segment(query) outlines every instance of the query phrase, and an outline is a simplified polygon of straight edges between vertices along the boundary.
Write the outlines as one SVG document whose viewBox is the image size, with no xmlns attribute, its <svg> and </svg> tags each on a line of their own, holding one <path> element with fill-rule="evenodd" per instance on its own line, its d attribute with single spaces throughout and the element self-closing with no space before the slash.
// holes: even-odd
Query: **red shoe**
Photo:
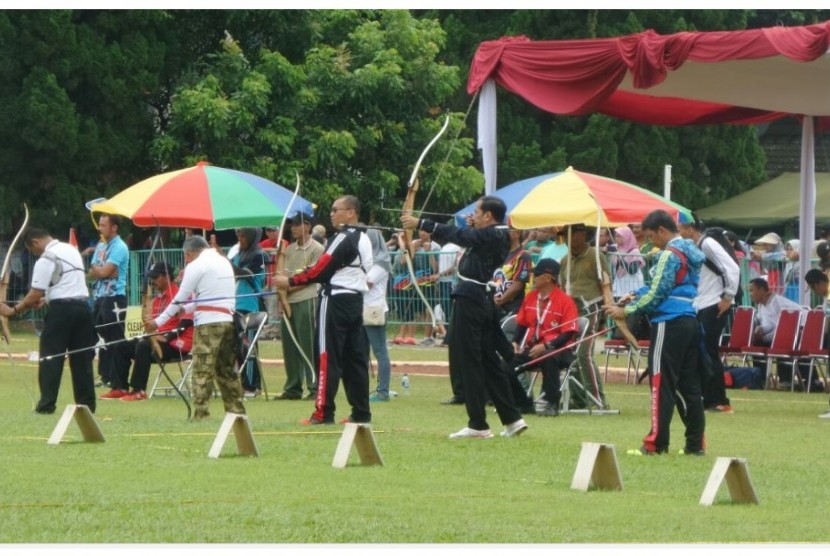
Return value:
<svg viewBox="0 0 830 556">
<path fill-rule="evenodd" d="M 127 391 L 113 388 L 108 392 L 99 396 L 99 399 L 104 400 L 111 400 L 120 399 L 130 394 Z"/>
<path fill-rule="evenodd" d="M 327 425 L 334 424 L 334 420 L 321 420 L 316 418 L 312 416 L 312 417 L 305 419 L 299 420 L 299 424 L 307 426 L 320 425 Z"/>
<path fill-rule="evenodd" d="M 401 343 L 408 345 L 417 345 L 417 340 L 413 337 L 407 337 L 403 339 Z"/>
<path fill-rule="evenodd" d="M 131 393 L 120 398 L 122 402 L 123 401 L 129 402 L 134 401 L 143 401 L 147 400 L 147 396 L 145 390 L 133 390 Z"/>
<path fill-rule="evenodd" d="M 404 338 L 400 337 L 396 337 L 393 341 L 393 344 L 398 345 L 404 344 L 405 343 Z"/>
</svg>

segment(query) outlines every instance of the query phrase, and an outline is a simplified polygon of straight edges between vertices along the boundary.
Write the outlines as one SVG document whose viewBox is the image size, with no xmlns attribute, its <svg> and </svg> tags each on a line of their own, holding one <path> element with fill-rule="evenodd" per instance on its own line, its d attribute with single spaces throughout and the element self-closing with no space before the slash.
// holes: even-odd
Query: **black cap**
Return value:
<svg viewBox="0 0 830 556">
<path fill-rule="evenodd" d="M 533 268 L 533 274 L 537 276 L 544 274 L 549 274 L 556 278 L 560 272 L 560 265 L 555 259 L 545 258 L 539 260 Z"/>
<path fill-rule="evenodd" d="M 578 232 L 586 232 L 588 231 L 586 226 L 585 225 L 581 223 L 577 223 L 569 226 L 571 233 Z"/>
<path fill-rule="evenodd" d="M 152 267 L 147 273 L 147 277 L 152 279 L 158 276 L 165 275 L 169 277 L 172 275 L 170 268 L 166 262 L 156 262 Z"/>
<path fill-rule="evenodd" d="M 304 224 L 314 224 L 314 216 L 302 211 L 297 211 L 286 217 L 285 220 L 286 220 L 293 224 L 300 222 Z"/>
</svg>

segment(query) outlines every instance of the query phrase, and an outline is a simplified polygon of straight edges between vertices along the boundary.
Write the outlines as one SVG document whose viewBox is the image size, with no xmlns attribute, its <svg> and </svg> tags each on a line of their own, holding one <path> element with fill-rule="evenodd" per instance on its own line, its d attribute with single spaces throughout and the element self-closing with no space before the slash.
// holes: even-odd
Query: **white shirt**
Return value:
<svg viewBox="0 0 830 556">
<path fill-rule="evenodd" d="M 805 314 L 804 308 L 796 303 L 783 296 L 772 293 L 765 304 L 758 304 L 756 308 L 756 324 L 760 327 L 764 341 L 771 343 L 779 321 L 780 315 L 783 310 L 796 310 L 801 311 L 800 321 L 803 321 Z"/>
<path fill-rule="evenodd" d="M 345 291 L 351 290 L 352 291 L 364 292 L 369 291 L 366 282 L 366 276 L 368 271 L 373 265 L 373 252 L 370 239 L 365 233 L 360 233 L 358 245 L 359 256 L 354 258 L 350 265 L 342 268 L 336 271 L 329 281 L 330 285 L 345 288 Z M 344 232 L 340 232 L 340 237 L 336 237 L 332 243 L 327 249 L 326 253 L 331 253 L 336 249 L 341 241 L 345 240 Z M 344 290 L 334 290 L 331 294 L 344 293 Z"/>
<path fill-rule="evenodd" d="M 54 240 L 46 246 L 43 254 L 39 257 L 34 266 L 31 287 L 45 292 L 47 302 L 60 299 L 81 298 L 85 299 L 89 297 L 83 261 L 78 249 L 69 244 Z"/>
<path fill-rule="evenodd" d="M 740 268 L 719 243 L 710 237 L 703 236 L 697 245 L 708 259 L 723 272 L 723 277 L 719 276 L 705 264 L 701 265 L 700 277 L 697 292 L 693 305 L 696 311 L 706 308 L 719 303 L 723 294 L 729 295 L 734 298 L 739 284 L 740 276 Z"/>
<path fill-rule="evenodd" d="M 439 281 L 452 281 L 461 247 L 451 242 L 447 242 L 440 249 L 441 253 L 439 256 L 438 265 Z"/>
<path fill-rule="evenodd" d="M 369 290 L 364 293 L 364 306 L 383 306 L 384 312 L 388 312 L 388 305 L 386 301 L 386 292 L 388 283 L 389 273 L 382 267 L 378 265 L 374 265 L 368 272 L 366 277 L 369 284 Z"/>
<path fill-rule="evenodd" d="M 214 249 L 206 248 L 190 263 L 186 266 L 179 290 L 173 301 L 154 321 L 160 327 L 181 310 L 183 302 L 195 294 L 196 299 L 211 299 L 210 301 L 190 303 L 186 309 L 188 313 L 193 309 L 195 326 L 223 322 L 232 322 L 232 313 L 235 307 L 235 298 L 236 284 L 230 261 Z M 200 307 L 216 308 L 221 310 L 200 310 Z"/>
</svg>

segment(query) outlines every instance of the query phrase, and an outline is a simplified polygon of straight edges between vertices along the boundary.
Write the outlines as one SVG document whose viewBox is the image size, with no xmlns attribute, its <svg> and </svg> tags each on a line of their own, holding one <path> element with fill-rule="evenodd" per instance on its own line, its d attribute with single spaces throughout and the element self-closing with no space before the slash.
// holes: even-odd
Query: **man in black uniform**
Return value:
<svg viewBox="0 0 830 556">
<path fill-rule="evenodd" d="M 301 424 L 312 425 L 334 423 L 335 400 L 341 377 L 347 398 L 352 410 L 345 422 L 364 423 L 372 422 L 369 401 L 369 343 L 363 324 L 363 293 L 368 291 L 367 274 L 373 263 L 371 242 L 364 229 L 356 226 L 360 213 L 360 201 L 356 196 L 346 195 L 335 200 L 331 209 L 331 222 L 338 231 L 328 242 L 326 250 L 314 266 L 294 276 L 276 275 L 273 284 L 282 289 L 314 283 L 321 284 L 315 345 L 318 358 L 318 384 L 315 410 L 310 418 L 302 420 Z"/>
<path fill-rule="evenodd" d="M 91 348 L 69 356 L 75 404 L 86 405 L 94 414 L 96 407 L 92 363 L 97 336 L 94 328 L 92 312 L 88 302 L 89 293 L 86 285 L 83 261 L 77 249 L 69 244 L 52 239 L 47 231 L 31 227 L 23 236 L 26 247 L 33 254 L 39 257 L 33 269 L 31 288 L 23 300 L 12 307 L 0 302 L 0 315 L 9 316 L 19 314 L 47 303 L 49 307 L 39 345 L 41 359 L 38 372 L 41 397 L 34 411 L 41 414 L 52 414 L 55 410 L 63 369 L 64 351 L 85 348 Z M 55 354 L 59 357 L 42 359 Z"/>
<path fill-rule="evenodd" d="M 486 401 L 491 399 L 505 428 L 500 435 L 510 437 L 520 435 L 527 427 L 512 396 L 509 376 L 502 366 L 496 350 L 499 345 L 508 344 L 499 325 L 499 311 L 494 302 L 489 282 L 495 269 L 505 260 L 509 249 L 508 230 L 499 228 L 507 211 L 503 200 L 493 196 L 483 196 L 478 200 L 474 213 L 467 218 L 468 228 L 461 229 L 405 214 L 400 217 L 404 228 L 427 230 L 438 243 L 450 241 L 466 249 L 458 265 L 459 282 L 452 293 L 453 305 L 449 346 L 449 364 L 453 372 L 460 370 L 464 386 L 468 426 L 448 436 L 452 439 L 463 438 L 489 438 L 493 436 L 486 419 Z"/>
</svg>

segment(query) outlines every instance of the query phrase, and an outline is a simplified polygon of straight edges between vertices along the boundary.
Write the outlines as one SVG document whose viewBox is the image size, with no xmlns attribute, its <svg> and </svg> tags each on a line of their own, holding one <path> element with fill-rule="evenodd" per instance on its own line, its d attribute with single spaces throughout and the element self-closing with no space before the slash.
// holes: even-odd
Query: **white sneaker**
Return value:
<svg viewBox="0 0 830 556">
<path fill-rule="evenodd" d="M 820 414 L 818 417 L 822 419 L 830 419 L 830 410 L 829 410 L 824 413 Z"/>
<path fill-rule="evenodd" d="M 490 429 L 480 430 L 473 429 L 466 427 L 458 431 L 449 435 L 449 439 L 470 438 L 477 438 L 484 439 L 491 438 L 494 436 Z"/>
<path fill-rule="evenodd" d="M 516 437 L 525 431 L 528 427 L 527 423 L 523 419 L 519 419 L 519 420 L 512 423 L 506 425 L 504 430 L 500 434 L 500 436 L 505 437 Z"/>
</svg>

